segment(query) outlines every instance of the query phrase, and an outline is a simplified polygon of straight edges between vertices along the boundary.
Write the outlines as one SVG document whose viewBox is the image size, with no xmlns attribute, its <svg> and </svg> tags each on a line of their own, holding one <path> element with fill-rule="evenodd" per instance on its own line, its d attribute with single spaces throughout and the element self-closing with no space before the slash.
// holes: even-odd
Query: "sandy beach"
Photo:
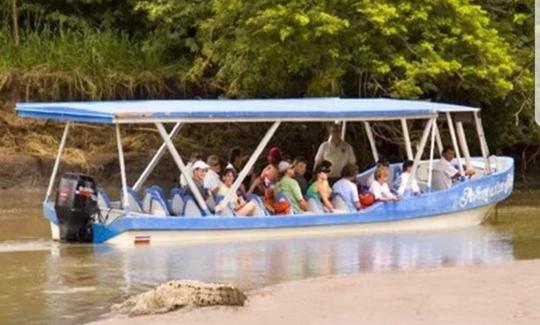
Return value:
<svg viewBox="0 0 540 325">
<path fill-rule="evenodd" d="M 406 271 L 365 274 L 336 277 L 315 278 L 285 283 L 250 292 L 247 304 L 243 307 L 209 307 L 191 310 L 181 310 L 166 314 L 130 318 L 118 315 L 91 324 L 97 325 L 114 324 L 224 324 L 354 324 L 358 323 L 387 324 L 405 323 L 410 324 L 540 324 L 540 261 L 522 261 L 504 265 L 447 268 L 434 270 Z"/>
</svg>

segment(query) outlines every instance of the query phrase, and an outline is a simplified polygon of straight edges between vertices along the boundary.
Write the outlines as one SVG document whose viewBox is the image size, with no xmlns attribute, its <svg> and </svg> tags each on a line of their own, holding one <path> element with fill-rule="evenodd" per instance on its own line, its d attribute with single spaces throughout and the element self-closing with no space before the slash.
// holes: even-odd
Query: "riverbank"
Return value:
<svg viewBox="0 0 540 325">
<path fill-rule="evenodd" d="M 540 282 L 538 278 L 539 260 L 514 262 L 510 264 L 429 270 L 375 273 L 348 276 L 316 278 L 284 283 L 249 293 L 247 306 L 234 308 L 212 307 L 132 318 L 117 316 L 91 323 L 95 325 L 122 324 L 158 324 L 167 323 L 190 324 L 220 324 L 224 322 L 238 325 L 245 324 L 331 324 L 349 324 L 358 323 L 393 324 L 397 322 L 409 324 L 477 324 L 481 323 L 500 324 L 538 324 L 540 320 Z"/>
<path fill-rule="evenodd" d="M 51 155 L 26 154 L 14 152 L 0 148 L 0 186 L 0 190 L 46 188 L 53 168 L 55 157 Z M 100 186 L 117 188 L 121 181 L 120 176 L 117 155 L 113 153 L 103 154 L 89 154 L 82 157 L 74 157 L 68 160 L 62 160 L 60 167 L 60 173 L 71 171 L 86 173 L 93 176 L 98 181 Z M 147 181 L 165 186 L 173 186 L 177 180 L 178 175 L 177 168 L 171 158 L 165 156 Z M 133 181 L 137 179 L 146 166 L 151 156 L 150 154 L 134 154 L 130 153 L 125 156 L 126 165 L 128 165 L 127 176 L 129 180 Z"/>
</svg>

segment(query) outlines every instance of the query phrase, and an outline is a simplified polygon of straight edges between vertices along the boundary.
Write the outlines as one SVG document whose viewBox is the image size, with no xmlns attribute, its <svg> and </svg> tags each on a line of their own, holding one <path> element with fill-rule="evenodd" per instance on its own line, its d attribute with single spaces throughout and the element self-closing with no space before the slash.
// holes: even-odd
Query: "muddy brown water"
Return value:
<svg viewBox="0 0 540 325">
<path fill-rule="evenodd" d="M 516 190 L 510 199 L 498 207 L 489 224 L 460 230 L 429 232 L 365 235 L 185 246 L 143 246 L 131 248 L 116 248 L 105 245 L 72 245 L 60 244 L 50 241 L 48 224 L 42 216 L 41 205 L 43 191 L 0 191 L 0 324 L 78 324 L 104 317 L 112 304 L 170 279 L 194 279 L 206 281 L 232 282 L 246 290 L 286 281 L 326 275 L 359 273 L 486 264 L 510 263 L 515 260 L 540 258 L 540 189 L 532 190 Z"/>
</svg>

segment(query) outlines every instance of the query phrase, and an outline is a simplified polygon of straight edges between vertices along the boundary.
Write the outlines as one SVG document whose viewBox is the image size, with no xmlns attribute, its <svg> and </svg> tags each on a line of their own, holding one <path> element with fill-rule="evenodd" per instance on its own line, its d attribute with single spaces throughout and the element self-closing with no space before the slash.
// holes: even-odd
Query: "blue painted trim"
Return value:
<svg viewBox="0 0 540 325">
<path fill-rule="evenodd" d="M 58 220 L 54 207 L 54 203 L 49 201 L 47 202 L 43 202 L 43 206 L 44 214 L 45 218 L 49 220 L 51 222 L 58 225 Z"/>
<path fill-rule="evenodd" d="M 74 110 L 63 107 L 48 106 L 46 110 L 38 108 L 26 107 L 23 105 L 19 106 L 18 103 L 16 110 L 19 117 L 25 118 L 48 119 L 52 119 L 61 121 L 82 122 L 93 123 L 108 124 L 113 123 L 114 115 L 110 113 L 106 114 L 93 112 L 94 111 L 81 109 Z"/>
</svg>

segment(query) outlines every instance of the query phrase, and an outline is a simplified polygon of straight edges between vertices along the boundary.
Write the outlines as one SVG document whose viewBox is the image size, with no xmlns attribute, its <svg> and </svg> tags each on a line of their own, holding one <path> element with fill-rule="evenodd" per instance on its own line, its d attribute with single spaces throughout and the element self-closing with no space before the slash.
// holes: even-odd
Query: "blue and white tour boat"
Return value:
<svg viewBox="0 0 540 325">
<path fill-rule="evenodd" d="M 478 108 L 434 102 L 388 99 L 307 98 L 303 99 L 190 100 L 157 100 L 35 103 L 17 103 L 16 110 L 20 117 L 56 121 L 66 123 L 43 204 L 45 218 L 50 222 L 53 239 L 57 240 L 129 245 L 166 242 L 196 243 L 362 233 L 367 232 L 436 229 L 446 229 L 480 224 L 497 203 L 508 197 L 512 192 L 514 180 L 514 163 L 512 158 L 490 155 L 484 133 Z M 175 146 L 174 141 L 183 126 L 192 123 L 268 123 L 269 128 L 232 185 L 235 193 L 279 127 L 287 123 L 341 122 L 344 137 L 346 124 L 361 123 L 365 129 L 374 162 L 379 159 L 373 124 L 393 122 L 400 122 L 407 159 L 413 161 L 411 176 L 416 178 L 422 189 L 422 194 L 405 196 L 400 201 L 378 202 L 361 210 L 341 213 L 326 213 L 316 204 L 310 204 L 312 211 L 304 214 L 285 215 L 270 215 L 261 211 L 261 215 L 250 217 L 235 216 L 233 212 L 213 214 L 197 190 L 193 180 L 187 176 L 187 184 L 194 196 L 187 195 L 180 189 L 173 189 L 169 196 L 158 186 L 144 187 L 147 179 L 166 152 L 171 155 L 180 173 L 189 175 L 185 162 Z M 115 128 L 121 179 L 120 198 L 111 201 L 106 192 L 95 185 L 91 177 L 76 173 L 57 175 L 70 128 L 77 124 L 105 124 Z M 163 142 L 137 180 L 133 184 L 128 184 L 120 129 L 123 125 L 143 124 L 155 127 Z M 450 189 L 435 191 L 431 187 L 436 152 L 441 153 L 443 146 L 439 128 L 446 125 L 456 157 L 454 163 L 459 170 L 475 169 L 474 177 L 456 182 Z M 463 123 L 471 122 L 479 143 L 481 154 L 476 157 L 471 157 Z M 421 136 L 413 148 L 409 134 L 410 125 L 422 126 Z M 363 185 L 373 172 L 373 168 L 358 174 L 357 181 Z M 399 175 L 401 163 L 390 165 L 391 174 Z M 228 203 L 232 197 L 226 195 L 222 204 Z"/>
</svg>

